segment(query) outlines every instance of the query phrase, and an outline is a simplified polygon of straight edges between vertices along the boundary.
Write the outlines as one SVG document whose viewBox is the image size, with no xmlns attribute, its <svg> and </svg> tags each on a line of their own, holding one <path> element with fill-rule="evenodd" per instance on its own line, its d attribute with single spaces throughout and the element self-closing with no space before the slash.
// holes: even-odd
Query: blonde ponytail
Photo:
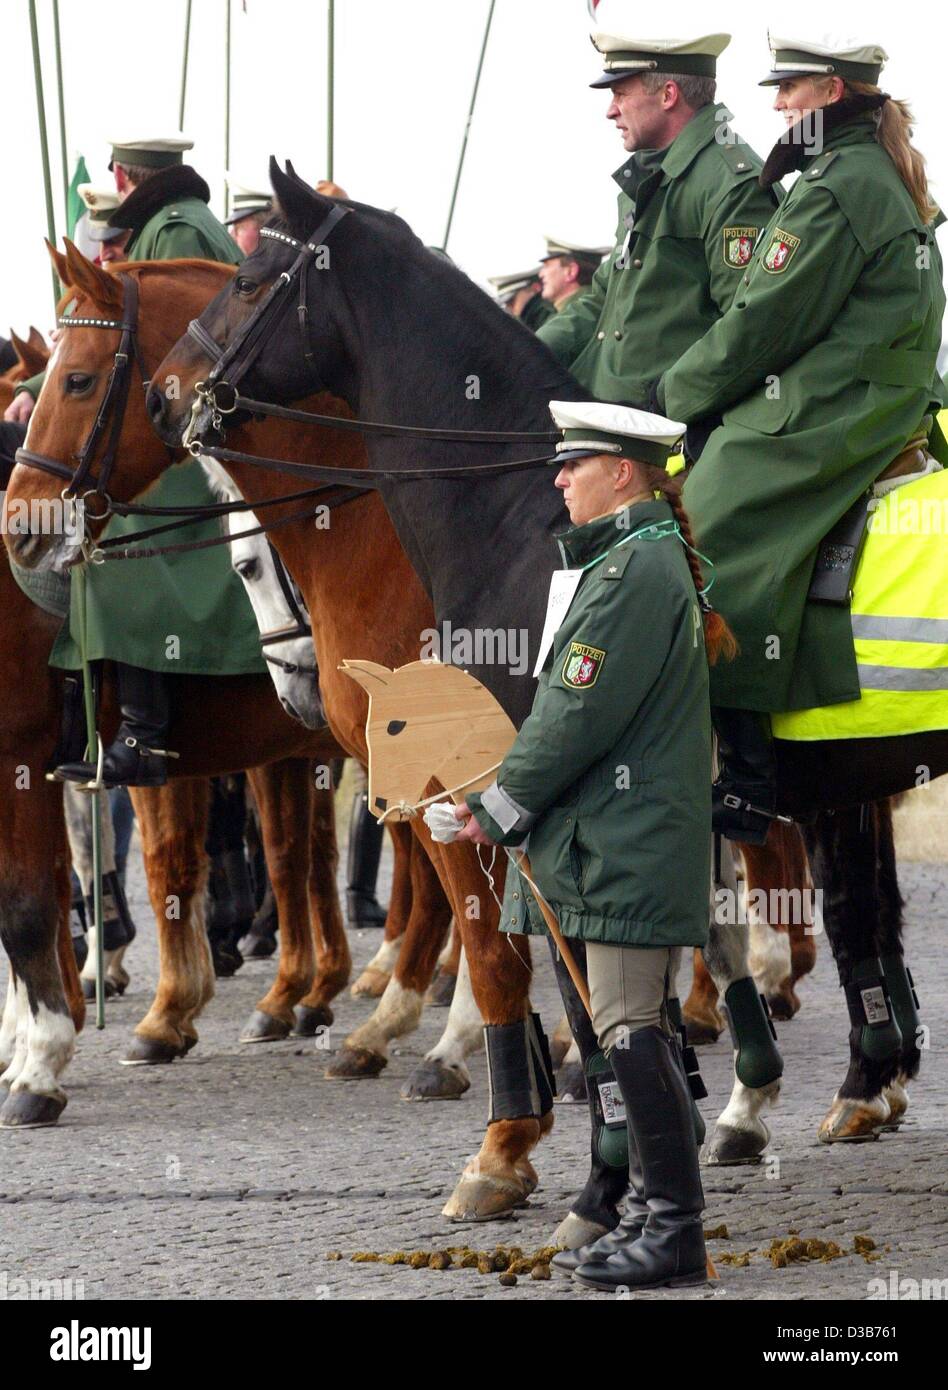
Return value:
<svg viewBox="0 0 948 1390">
<path fill-rule="evenodd" d="M 876 139 L 892 160 L 924 224 L 932 223 L 939 210 L 929 196 L 925 158 L 912 144 L 913 118 L 908 103 L 889 97 L 876 114 Z M 876 96 L 882 94 L 879 87 L 862 82 L 850 81 L 844 85 L 848 95 Z"/>
</svg>

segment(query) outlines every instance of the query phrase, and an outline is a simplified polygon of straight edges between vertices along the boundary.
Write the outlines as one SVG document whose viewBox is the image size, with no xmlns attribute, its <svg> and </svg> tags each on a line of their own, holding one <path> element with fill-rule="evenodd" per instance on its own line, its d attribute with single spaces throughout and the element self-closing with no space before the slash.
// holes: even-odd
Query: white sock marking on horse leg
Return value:
<svg viewBox="0 0 948 1390">
<path fill-rule="evenodd" d="M 404 937 L 399 937 L 392 940 L 383 940 L 379 949 L 363 969 L 373 969 L 390 975 L 394 969 L 398 959 L 402 943 Z"/>
<path fill-rule="evenodd" d="M 749 952 L 748 961 L 751 971 L 760 991 L 767 997 L 778 992 L 791 973 L 791 959 L 789 935 L 786 930 L 773 927 L 767 922 L 762 920 L 753 906 L 749 912 Z"/>
<path fill-rule="evenodd" d="M 6 1069 L 12 1061 L 15 1052 L 17 1031 L 17 1000 L 14 979 L 11 971 L 8 980 L 2 1023 L 0 1027 L 0 1068 Z"/>
<path fill-rule="evenodd" d="M 438 957 L 437 966 L 440 969 L 449 961 L 452 951 L 454 933 L 456 929 L 452 918 L 452 922 L 448 932 L 444 947 Z"/>
<path fill-rule="evenodd" d="M 75 1030 L 70 1014 L 56 1012 L 39 1002 L 35 1015 L 30 1016 L 28 1036 L 28 1056 L 11 1089 L 13 1093 L 28 1091 L 32 1094 L 62 1096 L 62 1089 L 58 1083 L 58 1078 L 73 1056 L 75 1045 Z"/>
<path fill-rule="evenodd" d="M 18 980 L 14 986 L 15 1006 L 15 1038 L 12 1059 L 0 1078 L 0 1082 L 12 1086 L 27 1061 L 30 1015 L 27 991 L 24 983 Z"/>
<path fill-rule="evenodd" d="M 417 1027 L 423 1011 L 423 996 L 417 991 L 406 989 L 393 977 L 389 981 L 384 992 L 369 1019 L 345 1039 L 347 1046 L 365 1048 L 384 1055 L 389 1040 L 409 1033 Z"/>
<path fill-rule="evenodd" d="M 573 1039 L 565 1055 L 561 1065 L 565 1067 L 568 1064 L 576 1064 L 581 1065 L 581 1055 L 577 1041 Z"/>
<path fill-rule="evenodd" d="M 435 1060 L 458 1071 L 469 1081 L 469 1075 L 463 1059 L 483 1046 L 483 1020 L 474 1000 L 466 954 L 462 949 L 457 981 L 444 1032 L 438 1042 L 426 1055 L 426 1060 Z"/>
</svg>

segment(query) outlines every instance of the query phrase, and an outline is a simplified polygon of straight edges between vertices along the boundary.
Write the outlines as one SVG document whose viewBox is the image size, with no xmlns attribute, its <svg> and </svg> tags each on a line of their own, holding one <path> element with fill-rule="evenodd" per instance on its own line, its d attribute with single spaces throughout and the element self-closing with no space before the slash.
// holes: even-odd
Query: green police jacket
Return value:
<svg viewBox="0 0 948 1390">
<path fill-rule="evenodd" d="M 195 257 L 236 264 L 243 259 L 240 249 L 204 201 L 196 197 L 185 197 L 171 202 L 157 210 L 133 236 L 126 248 L 127 259 L 158 260 Z"/>
<path fill-rule="evenodd" d="M 738 659 L 712 671 L 712 703 L 761 711 L 787 711 L 859 699 L 860 691 L 848 608 L 807 601 L 807 592 L 821 539 L 909 442 L 942 397 L 935 367 L 945 303 L 941 262 L 932 227 L 924 225 L 890 158 L 875 140 L 872 120 L 862 114 L 824 132 L 824 152 L 811 158 L 765 233 L 730 310 L 666 374 L 658 395 L 671 417 L 689 422 L 723 411 L 723 426 L 714 431 L 683 493 L 700 549 L 715 563 L 713 599 L 735 632 L 741 649 Z"/>
<path fill-rule="evenodd" d="M 760 159 L 727 125 L 731 113 L 719 103 L 702 107 L 665 151 L 635 153 L 614 175 L 619 187 L 617 246 L 598 269 L 590 286 L 539 329 L 538 336 L 581 383 L 601 400 L 647 404 L 651 385 L 729 308 L 759 235 L 770 220 L 778 201 L 778 192 L 759 187 Z"/>
<path fill-rule="evenodd" d="M 518 846 L 529 830 L 528 852 L 536 884 L 554 910 L 564 935 L 610 944 L 644 946 L 701 946 L 707 938 L 710 828 L 711 745 L 707 664 L 700 611 L 682 542 L 668 531 L 673 517 L 667 502 L 649 500 L 571 530 L 559 540 L 565 568 L 586 568 L 540 676 L 533 707 L 490 788 L 466 798 L 480 825 L 496 843 Z M 540 917 L 520 874 L 508 873 L 501 931 L 538 930 Z"/>
</svg>

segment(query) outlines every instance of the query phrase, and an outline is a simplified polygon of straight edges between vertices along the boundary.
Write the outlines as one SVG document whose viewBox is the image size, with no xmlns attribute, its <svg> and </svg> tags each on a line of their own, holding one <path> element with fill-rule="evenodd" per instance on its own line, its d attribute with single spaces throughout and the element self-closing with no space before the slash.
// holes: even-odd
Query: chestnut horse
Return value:
<svg viewBox="0 0 948 1390">
<path fill-rule="evenodd" d="M 434 622 L 431 606 L 401 548 L 379 499 L 371 494 L 334 509 L 326 529 L 303 522 L 273 531 L 274 543 L 300 587 L 311 616 L 324 707 L 333 732 L 345 750 L 365 760 L 366 697 L 336 669 L 343 657 L 357 654 L 395 666 L 416 655 L 421 632 Z M 427 895 L 416 890 L 411 911 L 425 920 L 425 931 L 408 930 L 392 977 L 372 1019 L 357 1030 L 333 1066 L 334 1075 L 374 1075 L 382 1068 L 387 1039 L 416 1025 L 453 913 L 464 941 L 474 994 L 483 1018 L 489 1023 L 512 1024 L 527 1019 L 530 972 L 523 947 L 516 955 L 497 931 L 497 910 L 473 849 L 446 857 L 419 821 L 410 830 L 437 870 Z M 553 1121 L 549 1107 L 544 1114 L 491 1122 L 480 1151 L 463 1175 L 445 1211 L 455 1217 L 487 1217 L 522 1204 L 537 1182 L 528 1154 Z M 62 459 L 71 458 L 90 428 L 101 391 L 73 402 L 62 388 L 80 358 L 85 372 L 102 363 L 102 383 L 114 353 L 114 334 L 82 327 L 67 331 L 31 421 L 28 447 Z M 139 343 L 145 362 L 158 361 L 190 317 L 217 290 L 232 270 L 206 262 L 123 263 L 117 270 L 138 280 L 141 300 Z M 109 483 L 113 498 L 128 499 L 140 493 L 168 463 L 168 453 L 150 430 L 141 395 L 131 393 L 125 413 L 116 468 Z M 96 316 L 122 302 L 120 278 L 92 265 L 70 246 L 66 258 L 53 254 L 69 293 Z M 6 541 L 21 563 L 35 565 L 46 553 L 59 557 L 61 536 L 8 536 Z M 440 1067 L 456 1095 L 461 1054 L 482 1041 L 467 1025 Z M 282 428 L 279 440 L 267 433 L 267 452 L 291 457 L 303 447 L 304 432 Z M 361 442 L 353 435 L 344 451 L 345 462 L 365 461 Z M 264 435 L 257 427 L 247 430 L 245 442 L 260 451 Z M 271 508 L 267 516 L 276 521 L 292 508 Z M 426 861 L 420 853 L 412 859 L 413 870 Z M 315 533 L 320 543 L 310 555 L 309 542 Z M 17 468 L 7 497 L 16 494 Z M 438 886 L 439 877 L 451 902 L 446 902 Z"/>
<path fill-rule="evenodd" d="M 24 340 L 11 330 L 10 340 L 19 361 L 0 376 L 0 417 L 12 401 L 17 386 L 45 369 L 50 352 L 36 327 L 30 327 L 28 339 Z"/>
</svg>

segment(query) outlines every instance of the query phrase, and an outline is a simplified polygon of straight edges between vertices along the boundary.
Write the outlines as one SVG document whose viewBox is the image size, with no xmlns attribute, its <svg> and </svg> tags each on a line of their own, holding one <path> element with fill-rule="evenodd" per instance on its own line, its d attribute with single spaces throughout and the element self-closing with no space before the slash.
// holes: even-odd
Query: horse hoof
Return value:
<svg viewBox="0 0 948 1390">
<path fill-rule="evenodd" d="M 470 1079 L 464 1068 L 449 1066 L 437 1059 L 424 1059 L 414 1070 L 401 1089 L 400 1096 L 404 1101 L 458 1100 L 470 1087 Z"/>
<path fill-rule="evenodd" d="M 549 1243 L 562 1249 L 576 1249 L 592 1243 L 607 1233 L 610 1228 L 600 1223 L 586 1219 L 571 1210 L 554 1232 Z"/>
<path fill-rule="evenodd" d="M 0 1111 L 0 1128 L 18 1128 L 45 1127 L 55 1125 L 67 1102 L 65 1094 L 61 1092 L 57 1095 L 39 1094 L 23 1091 L 9 1094 Z"/>
<path fill-rule="evenodd" d="M 344 1045 L 331 1061 L 324 1074 L 327 1079 L 367 1079 L 377 1077 L 387 1064 L 387 1058 L 381 1054 L 366 1048 Z"/>
<path fill-rule="evenodd" d="M 335 1019 L 332 1009 L 326 1005 L 314 1007 L 300 1005 L 294 1010 L 295 1018 L 295 1025 L 293 1029 L 293 1035 L 299 1037 L 313 1037 L 318 1035 L 320 1030 L 330 1027 Z"/>
<path fill-rule="evenodd" d="M 881 1127 L 882 1132 L 896 1132 L 904 1121 L 909 1102 L 908 1094 L 902 1082 L 898 1079 L 894 1079 L 884 1088 L 882 1093 L 890 1108 L 889 1118 Z"/>
<path fill-rule="evenodd" d="M 433 979 L 425 996 L 425 1004 L 430 1007 L 441 1008 L 449 1008 L 452 1002 L 458 977 L 440 969 Z"/>
<path fill-rule="evenodd" d="M 239 944 L 240 952 L 244 959 L 267 959 L 275 953 L 277 945 L 275 937 L 250 931 Z"/>
<path fill-rule="evenodd" d="M 249 1044 L 267 1042 L 285 1039 L 290 1033 L 291 1025 L 283 1020 L 270 1015 L 260 1010 L 254 1010 L 240 1035 L 239 1040 L 241 1044 Z"/>
<path fill-rule="evenodd" d="M 461 1178 L 454 1192 L 442 1211 L 442 1215 L 452 1221 L 486 1221 L 509 1215 L 526 1203 L 529 1193 L 526 1183 L 520 1178 L 507 1178 L 483 1174 L 474 1176 L 464 1174 Z"/>
<path fill-rule="evenodd" d="M 557 1103 L 585 1102 L 587 1098 L 586 1080 L 582 1064 L 578 1062 L 570 1062 L 561 1067 L 556 1075 L 557 1087 L 555 1099 Z"/>
<path fill-rule="evenodd" d="M 379 998 L 384 992 L 390 978 L 389 974 L 370 967 L 366 967 L 351 987 L 351 995 L 355 998 Z"/>
<path fill-rule="evenodd" d="M 836 1097 L 819 1128 L 818 1137 L 821 1143 L 864 1142 L 877 1139 L 881 1128 L 890 1117 L 890 1105 L 883 1094 L 868 1100 Z"/>
<path fill-rule="evenodd" d="M 717 1027 L 710 1020 L 696 1018 L 685 1014 L 684 1019 L 688 1044 L 694 1046 L 702 1046 L 714 1044 L 720 1036 L 723 1030 L 723 1026 Z"/>
<path fill-rule="evenodd" d="M 81 981 L 83 996 L 86 1001 L 94 1001 L 96 998 L 96 981 L 83 977 Z M 104 981 L 104 990 L 105 998 L 109 999 L 114 997 L 118 991 L 114 982 L 107 977 Z"/>
<path fill-rule="evenodd" d="M 773 1020 L 783 1022 L 791 1020 L 800 1009 L 800 1002 L 795 996 L 789 997 L 783 994 L 772 994 L 765 997 Z"/>
<path fill-rule="evenodd" d="M 125 1056 L 120 1060 L 120 1064 L 125 1066 L 158 1065 L 170 1063 L 182 1056 L 189 1050 L 188 1039 L 183 1044 L 175 1045 L 159 1039 L 140 1036 L 134 1036 Z"/>
<path fill-rule="evenodd" d="M 761 1162 L 763 1152 L 770 1138 L 769 1130 L 762 1123 L 759 1129 L 739 1129 L 724 1125 L 719 1122 L 716 1126 L 706 1154 L 705 1161 L 708 1166 L 733 1166 L 757 1164 Z"/>
</svg>

